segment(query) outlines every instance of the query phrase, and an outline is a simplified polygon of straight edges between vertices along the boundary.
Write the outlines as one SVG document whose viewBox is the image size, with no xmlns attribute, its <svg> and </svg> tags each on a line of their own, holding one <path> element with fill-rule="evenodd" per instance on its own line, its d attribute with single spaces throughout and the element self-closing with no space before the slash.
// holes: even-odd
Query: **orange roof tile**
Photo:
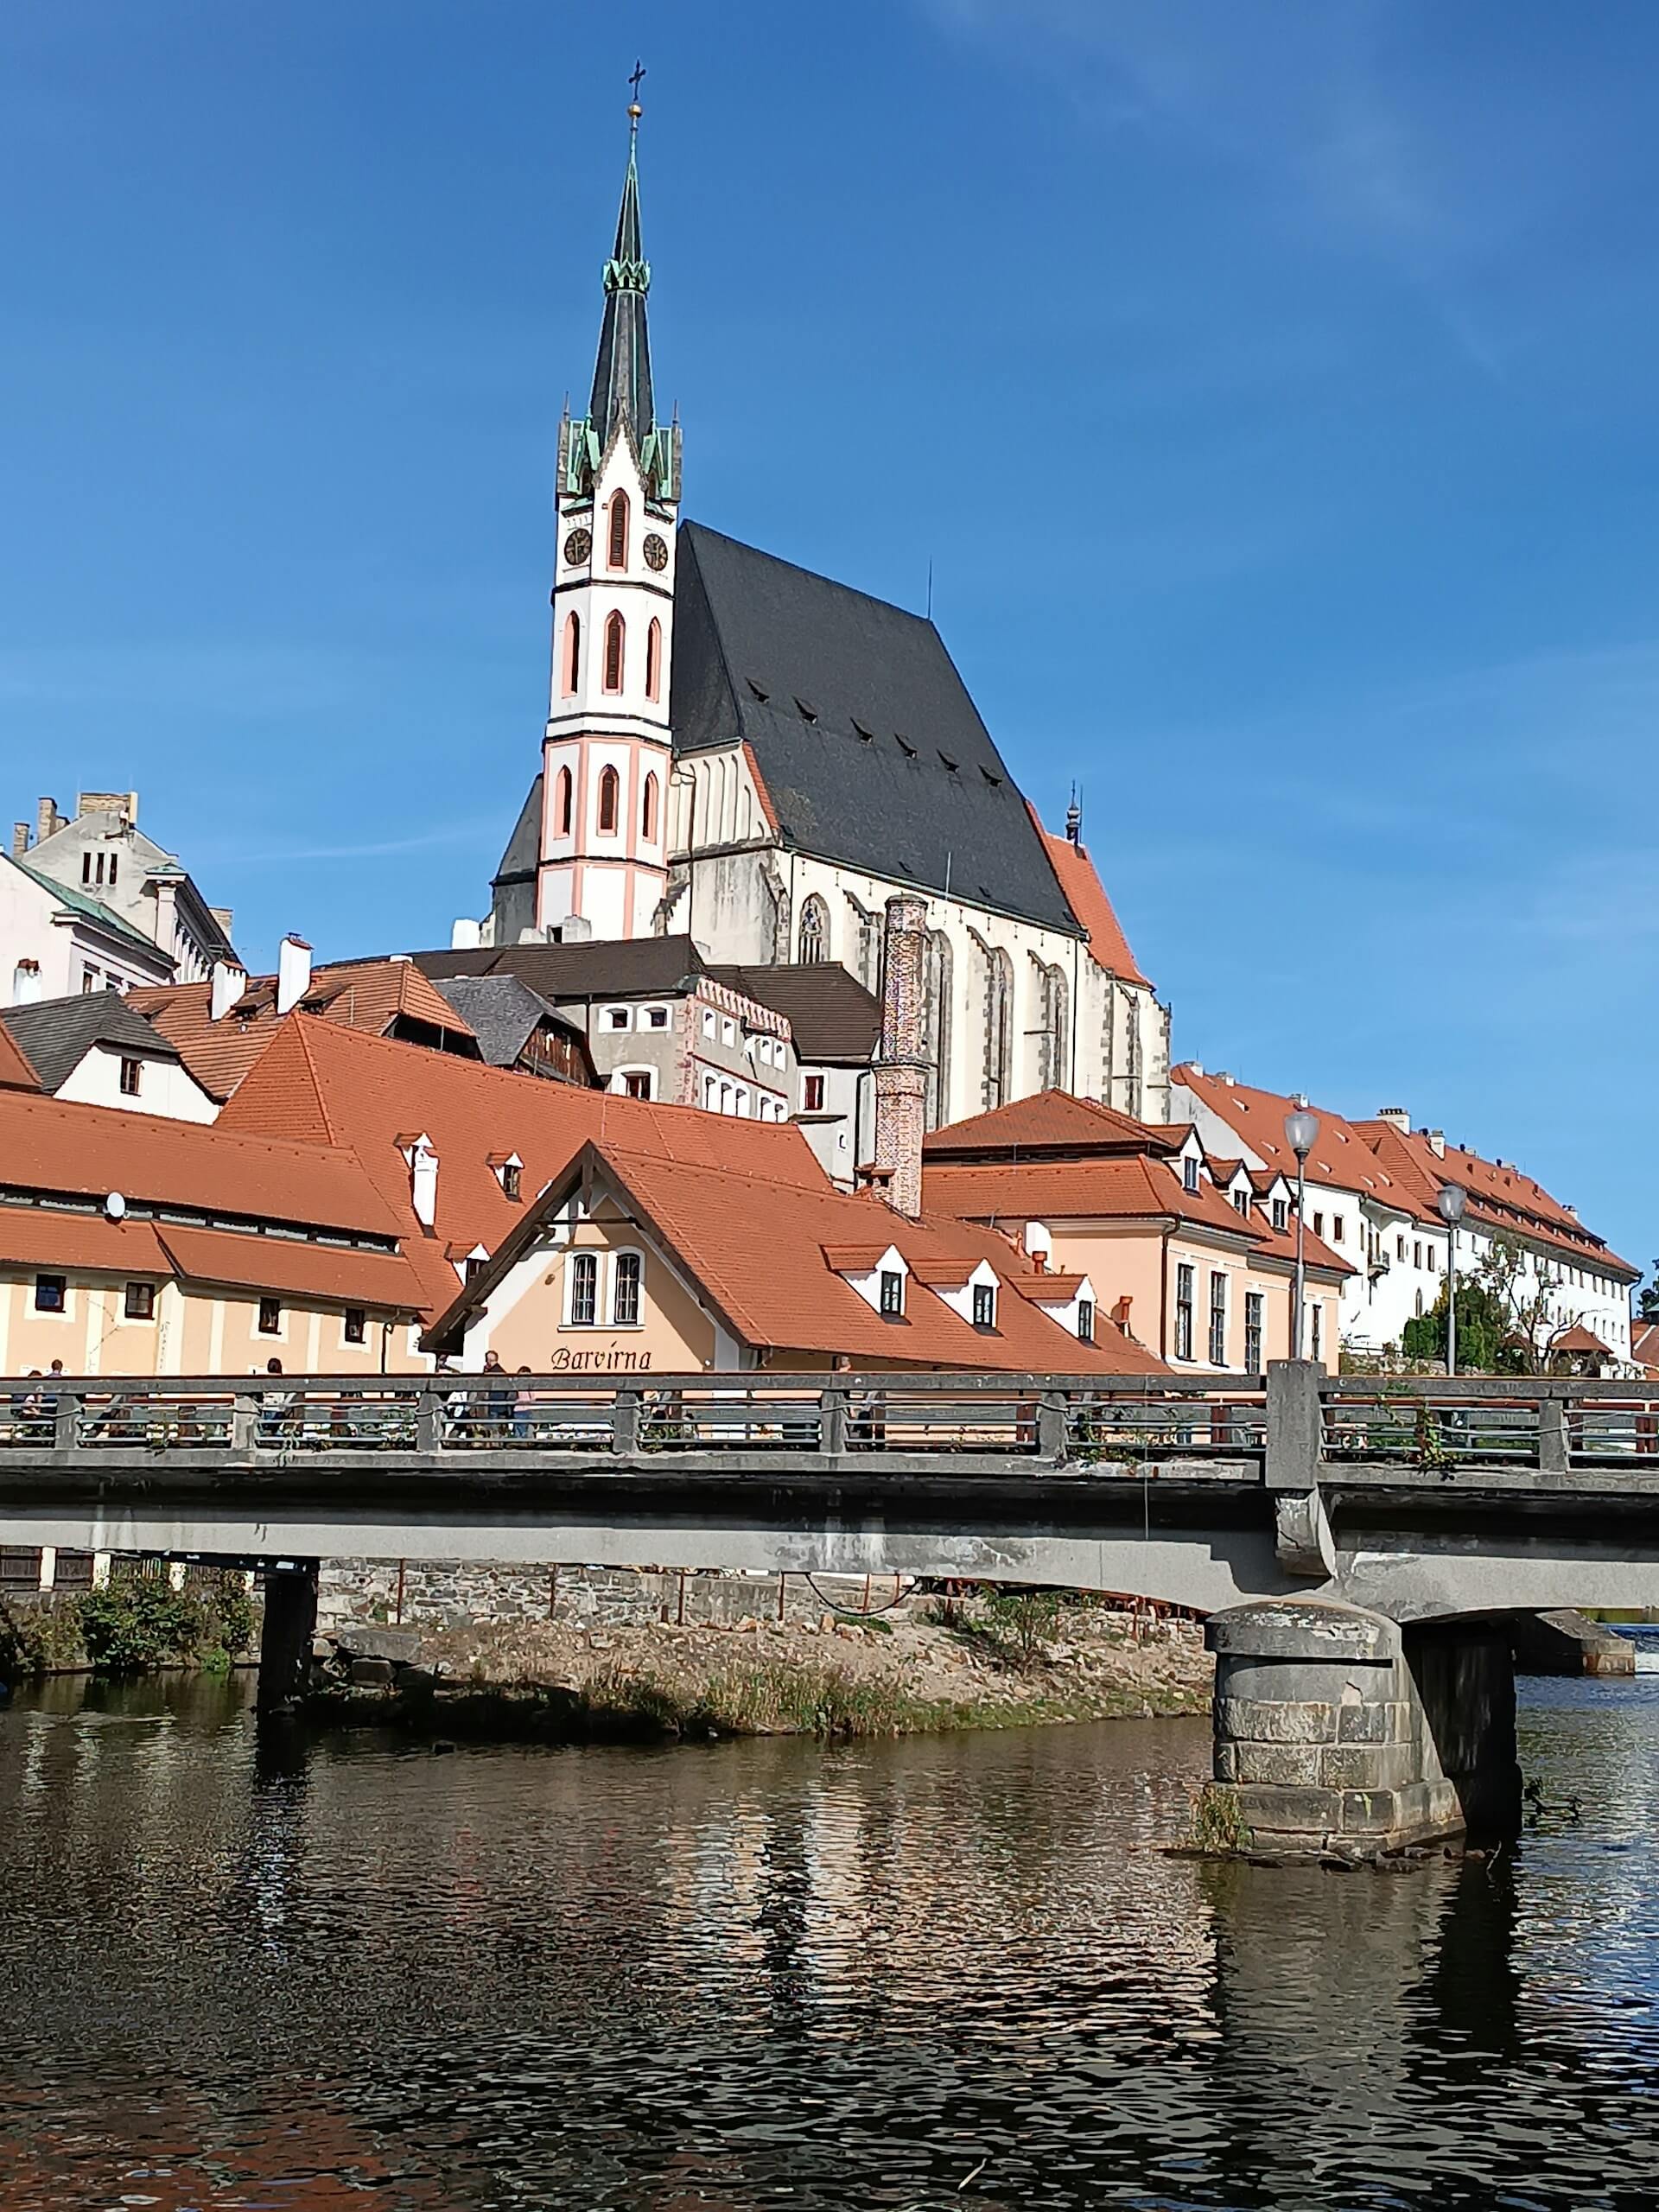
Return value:
<svg viewBox="0 0 1659 2212">
<path fill-rule="evenodd" d="M 127 1002 L 146 1015 L 180 1052 L 193 1077 L 217 1099 L 227 1097 L 264 1052 L 281 1023 L 276 1011 L 276 977 L 251 978 L 240 1000 L 217 1021 L 210 1018 L 211 984 L 207 982 L 137 988 L 127 994 Z M 315 969 L 300 1011 L 381 1036 L 402 1016 L 468 1039 L 474 1036 L 469 1026 L 420 969 L 409 960 L 382 958 L 333 963 Z"/>
<path fill-rule="evenodd" d="M 152 1225 L 143 1222 L 112 1222 L 102 1214 L 74 1214 L 45 1207 L 0 1205 L 0 1265 L 49 1271 L 73 1268 L 137 1277 L 171 1275 L 171 1264 L 162 1249 Z"/>
<path fill-rule="evenodd" d="M 38 1092 L 41 1087 L 34 1069 L 3 1022 L 0 1022 L 0 1089 L 13 1089 Z"/>
<path fill-rule="evenodd" d="M 1074 1299 L 1089 1278 L 1080 1274 L 1044 1273 L 1014 1278 L 1012 1286 L 1021 1295 L 1033 1303 L 1065 1304 Z"/>
<path fill-rule="evenodd" d="M 1634 1362 L 1651 1369 L 1659 1369 L 1659 1323 L 1643 1323 L 1639 1319 L 1632 1322 L 1631 1342 L 1631 1357 Z"/>
<path fill-rule="evenodd" d="M 130 1200 L 390 1237 L 397 1234 L 398 1222 L 351 1155 L 262 1134 L 247 1135 L 218 1124 L 202 1125 L 24 1093 L 0 1091 L 0 1180 L 15 1188 L 78 1194 L 99 1199 L 117 1191 Z"/>
<path fill-rule="evenodd" d="M 1254 1154 L 1295 1183 L 1298 1163 L 1284 1134 L 1284 1122 L 1298 1103 L 1292 1096 L 1220 1078 L 1185 1063 L 1171 1070 L 1172 1083 L 1183 1084 L 1233 1131 Z M 1306 1170 L 1310 1179 L 1376 1199 L 1408 1215 L 1421 1217 L 1426 1208 L 1416 1193 L 1396 1184 L 1358 1126 L 1324 1107 L 1311 1108 L 1321 1126 Z"/>
<path fill-rule="evenodd" d="M 441 1313 L 454 1301 L 457 1284 L 444 1247 L 498 1249 L 541 1191 L 589 1141 L 611 1136 L 676 1161 L 765 1173 L 774 1184 L 817 1185 L 826 1180 L 800 1129 L 581 1090 L 297 1014 L 284 1023 L 220 1114 L 219 1129 L 283 1132 L 318 1146 L 350 1146 L 400 1226 L 406 1255 L 421 1277 L 429 1311 Z M 429 1237 L 413 1215 L 409 1169 L 397 1141 L 411 1131 L 428 1134 L 438 1159 L 435 1224 Z M 524 1161 L 521 1201 L 508 1199 L 488 1158 L 505 1148 Z"/>
<path fill-rule="evenodd" d="M 1028 809 L 1069 906 L 1087 935 L 1091 957 L 1099 967 L 1121 979 L 1149 989 L 1153 988 L 1140 969 L 1101 880 L 1084 847 L 1072 845 L 1066 837 L 1048 833 L 1027 801 Z"/>
<path fill-rule="evenodd" d="M 1103 1154 L 1179 1151 L 1189 1133 L 1186 1125 L 1147 1124 L 1097 1102 L 1052 1088 L 931 1132 L 923 1141 L 925 1160 L 1037 1152 Z"/>
<path fill-rule="evenodd" d="M 334 1247 L 298 1241 L 162 1224 L 156 1234 L 181 1276 L 202 1282 L 237 1287 L 267 1294 L 280 1293 L 418 1314 L 425 1306 L 420 1281 L 405 1259 L 395 1254 Z"/>
</svg>

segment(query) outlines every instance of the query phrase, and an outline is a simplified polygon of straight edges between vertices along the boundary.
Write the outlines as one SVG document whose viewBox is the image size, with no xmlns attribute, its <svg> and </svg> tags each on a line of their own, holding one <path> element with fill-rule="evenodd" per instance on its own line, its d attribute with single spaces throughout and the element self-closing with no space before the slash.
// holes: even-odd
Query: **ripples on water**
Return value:
<svg viewBox="0 0 1659 2212">
<path fill-rule="evenodd" d="M 1629 1685 L 1541 1681 L 1523 1686 L 1523 1761 L 1552 1796 L 1580 1796 L 1582 1825 L 1548 1822 L 1511 1865 L 1445 1866 L 1395 1877 L 1218 1869 L 1160 1857 L 1208 1763 L 1202 1724 L 1129 1723 L 823 1751 L 781 1742 L 679 1750 L 431 1753 L 354 1739 L 271 1757 L 256 1751 L 240 1690 L 198 1681 L 119 1692 L 59 1682 L 0 1719 L 0 2212 L 345 2207 L 728 2209 L 1143 2208 L 1651 2208 L 1659 2199 L 1659 2028 L 1654 2016 L 1659 1675 Z"/>
</svg>

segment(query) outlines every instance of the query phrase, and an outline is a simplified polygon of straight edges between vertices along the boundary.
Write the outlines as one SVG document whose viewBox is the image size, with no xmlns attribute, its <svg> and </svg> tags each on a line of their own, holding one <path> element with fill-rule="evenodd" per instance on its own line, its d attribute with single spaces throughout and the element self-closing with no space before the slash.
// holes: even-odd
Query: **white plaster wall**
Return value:
<svg viewBox="0 0 1659 2212">
<path fill-rule="evenodd" d="M 199 1123 L 215 1121 L 219 1106 L 178 1062 L 160 1058 L 143 1058 L 138 1096 L 127 1096 L 120 1089 L 122 1054 L 117 1047 L 93 1046 L 57 1091 L 59 1098 Z"/>
</svg>

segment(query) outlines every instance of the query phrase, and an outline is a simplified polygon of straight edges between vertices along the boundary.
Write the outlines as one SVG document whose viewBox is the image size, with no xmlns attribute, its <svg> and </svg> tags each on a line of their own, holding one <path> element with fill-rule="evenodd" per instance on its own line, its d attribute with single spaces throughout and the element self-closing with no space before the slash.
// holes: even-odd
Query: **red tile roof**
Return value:
<svg viewBox="0 0 1659 2212">
<path fill-rule="evenodd" d="M 997 1235 L 957 1220 L 908 1222 L 873 1196 L 840 1192 L 819 1173 L 817 1183 L 779 1184 L 734 1160 L 708 1165 L 634 1148 L 612 1139 L 581 1155 L 602 1169 L 658 1241 L 694 1279 L 741 1343 L 770 1352 L 827 1354 L 969 1371 L 1161 1372 L 1163 1363 L 1135 1343 L 1114 1335 L 1104 1346 L 1082 1344 L 1051 1317 L 1018 1300 L 1001 1301 L 995 1331 L 975 1329 L 916 1276 L 908 1288 L 904 1317 L 885 1319 L 830 1266 L 824 1250 L 869 1252 L 871 1225 L 912 1264 L 975 1254 L 1017 1288 L 1036 1272 Z M 486 1296 L 494 1272 L 487 1269 L 472 1288 L 470 1298 Z"/>
<path fill-rule="evenodd" d="M 3 1022 L 0 1022 L 0 1090 L 14 1089 L 38 1092 L 41 1087 L 35 1071 Z"/>
<path fill-rule="evenodd" d="M 1633 1321 L 1631 1333 L 1631 1357 L 1634 1362 L 1649 1369 L 1659 1369 L 1659 1323 L 1643 1323 L 1638 1319 Z"/>
<path fill-rule="evenodd" d="M 73 1214 L 44 1207 L 0 1205 L 0 1265 L 51 1272 L 75 1268 L 137 1277 L 166 1277 L 174 1271 L 151 1224 L 144 1222 L 111 1222 L 102 1214 Z"/>
<path fill-rule="evenodd" d="M 1153 988 L 1140 969 L 1107 893 L 1085 848 L 1046 831 L 1027 802 L 1031 814 L 1067 902 L 1087 936 L 1091 957 L 1098 966 L 1119 978 L 1149 989 Z"/>
<path fill-rule="evenodd" d="M 1171 1083 L 1182 1084 L 1222 1120 L 1254 1154 L 1295 1183 L 1298 1163 L 1284 1134 L 1284 1122 L 1300 1103 L 1294 1097 L 1219 1077 L 1185 1064 L 1172 1069 Z M 1309 1179 L 1376 1200 L 1410 1216 L 1423 1217 L 1427 1207 L 1414 1188 L 1402 1188 L 1379 1159 L 1360 1127 L 1324 1107 L 1311 1108 L 1319 1123 L 1319 1135 L 1306 1168 Z"/>
<path fill-rule="evenodd" d="M 398 1233 L 398 1223 L 351 1155 L 264 1134 L 245 1135 L 218 1124 L 202 1125 L 20 1092 L 0 1091 L 0 1182 L 15 1188 L 103 1198 L 116 1191 L 130 1200 L 391 1238 Z"/>
<path fill-rule="evenodd" d="M 1077 1154 L 1179 1152 L 1189 1134 L 1186 1125 L 1147 1124 L 1096 1101 L 1052 1088 L 933 1131 L 924 1141 L 924 1158 L 931 1162 L 949 1158 L 992 1157 L 1017 1153 Z"/>
<path fill-rule="evenodd" d="M 1571 1258 L 1575 1265 L 1603 1268 L 1610 1274 L 1637 1281 L 1641 1271 L 1622 1259 L 1532 1178 L 1511 1166 L 1487 1160 L 1463 1147 L 1449 1144 L 1438 1153 L 1426 1131 L 1402 1132 L 1390 1122 L 1371 1119 L 1355 1125 L 1393 1179 L 1415 1193 L 1422 1213 L 1438 1222 L 1434 1199 L 1446 1183 L 1459 1184 L 1468 1194 L 1467 1220 L 1484 1230 L 1530 1236 Z"/>
<path fill-rule="evenodd" d="M 276 977 L 251 978 L 242 997 L 218 1021 L 210 1018 L 211 984 L 207 982 L 139 988 L 126 994 L 127 1003 L 147 1016 L 179 1051 L 193 1077 L 215 1098 L 226 1099 L 263 1053 L 280 1024 L 276 1010 Z M 474 1033 L 421 970 L 407 959 L 378 958 L 323 965 L 315 969 L 300 1011 L 382 1036 L 402 1017 L 470 1040 Z"/>
<path fill-rule="evenodd" d="M 179 1275 L 197 1281 L 388 1309 L 416 1316 L 424 1309 L 422 1284 L 407 1261 L 398 1255 L 162 1224 L 157 1233 Z"/>
<path fill-rule="evenodd" d="M 498 1249 L 541 1191 L 589 1141 L 609 1137 L 677 1162 L 763 1173 L 774 1185 L 817 1186 L 826 1180 L 801 1131 L 790 1125 L 740 1120 L 558 1084 L 298 1014 L 279 1027 L 265 1054 L 222 1109 L 218 1128 L 261 1132 L 277 1129 L 312 1145 L 351 1147 L 400 1226 L 405 1253 L 421 1277 L 429 1313 L 441 1313 L 453 1302 L 458 1286 L 444 1248 Z M 409 1167 L 397 1142 L 421 1134 L 428 1135 L 438 1158 L 435 1224 L 429 1236 L 413 1214 Z M 505 1149 L 523 1160 L 522 1201 L 508 1200 L 488 1159 Z"/>
<path fill-rule="evenodd" d="M 1573 1356 L 1589 1355 L 1610 1361 L 1616 1357 L 1610 1348 L 1580 1323 L 1574 1323 L 1563 1335 L 1551 1342 L 1549 1351 Z"/>
</svg>

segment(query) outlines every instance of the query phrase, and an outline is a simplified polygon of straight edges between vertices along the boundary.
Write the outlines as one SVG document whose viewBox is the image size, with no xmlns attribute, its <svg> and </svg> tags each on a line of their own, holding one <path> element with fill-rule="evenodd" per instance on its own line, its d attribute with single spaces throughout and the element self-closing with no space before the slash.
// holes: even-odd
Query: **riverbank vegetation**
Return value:
<svg viewBox="0 0 1659 2212">
<path fill-rule="evenodd" d="M 326 1725 L 388 1725 L 434 1738 L 561 1741 L 683 1739 L 793 1733 L 831 1740 L 1207 1710 L 1211 1669 L 1195 1625 L 1178 1622 L 1141 1625 L 1098 1604 L 1023 1593 L 1013 1599 L 920 1604 L 866 1623 L 826 1614 L 819 1622 L 588 1628 L 541 1622 L 491 1630 L 448 1630 L 427 1639 L 412 1686 L 364 1688 L 325 1683 L 306 1702 L 307 1716 Z"/>
<path fill-rule="evenodd" d="M 77 1595 L 48 1593 L 25 1605 L 0 1604 L 0 1681 L 12 1682 L 47 1674 L 84 1670 L 103 1675 L 135 1675 L 182 1666 L 223 1671 L 251 1649 L 257 1618 L 243 1576 L 197 1569 L 176 1588 L 168 1574 L 123 1567 L 113 1571 L 105 1583 Z"/>
</svg>

